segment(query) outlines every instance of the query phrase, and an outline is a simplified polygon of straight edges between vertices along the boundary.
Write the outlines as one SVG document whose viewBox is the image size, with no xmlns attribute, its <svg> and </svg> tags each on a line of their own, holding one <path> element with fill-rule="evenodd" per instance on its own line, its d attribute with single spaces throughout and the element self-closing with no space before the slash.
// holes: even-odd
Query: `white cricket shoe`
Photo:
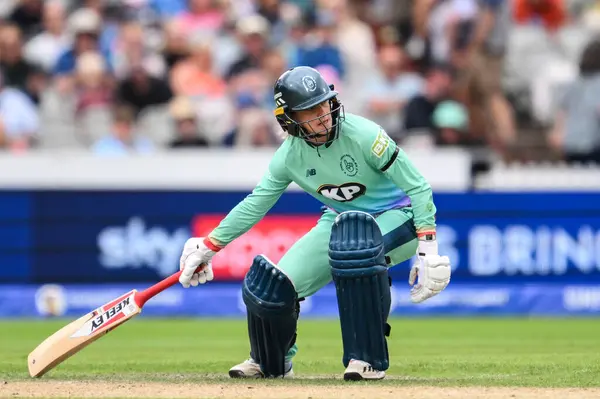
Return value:
<svg viewBox="0 0 600 399">
<path fill-rule="evenodd" d="M 368 363 L 363 361 L 352 359 L 349 363 L 344 373 L 344 380 L 349 381 L 374 380 L 379 380 L 383 379 L 386 375 L 384 371 L 380 371 L 375 369 Z"/>
<path fill-rule="evenodd" d="M 229 376 L 232 378 L 264 378 L 264 375 L 261 370 L 259 364 L 255 362 L 251 357 L 243 362 L 233 367 L 229 371 Z M 286 363 L 287 370 L 284 375 L 284 378 L 293 378 L 294 374 L 293 369 L 291 361 L 290 363 Z"/>
</svg>

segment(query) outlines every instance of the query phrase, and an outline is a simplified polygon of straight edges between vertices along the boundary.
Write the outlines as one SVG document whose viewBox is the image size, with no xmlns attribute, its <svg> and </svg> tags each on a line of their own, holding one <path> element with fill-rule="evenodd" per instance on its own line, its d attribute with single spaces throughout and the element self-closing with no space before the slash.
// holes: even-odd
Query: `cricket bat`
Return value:
<svg viewBox="0 0 600 399">
<path fill-rule="evenodd" d="M 177 283 L 181 272 L 181 270 L 145 290 L 139 292 L 135 289 L 109 302 L 65 326 L 47 338 L 28 355 L 28 369 L 31 377 L 40 377 L 44 374 L 106 334 L 141 313 L 142 308 L 148 300 Z"/>
</svg>

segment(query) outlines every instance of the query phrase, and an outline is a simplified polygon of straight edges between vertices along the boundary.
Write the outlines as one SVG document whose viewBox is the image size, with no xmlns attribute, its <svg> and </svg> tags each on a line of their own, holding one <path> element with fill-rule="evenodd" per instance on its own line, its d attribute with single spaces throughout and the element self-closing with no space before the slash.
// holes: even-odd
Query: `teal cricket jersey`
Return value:
<svg viewBox="0 0 600 399">
<path fill-rule="evenodd" d="M 404 153 L 379 125 L 363 117 L 346 113 L 337 139 L 329 146 L 312 147 L 300 138 L 288 136 L 275 153 L 262 179 L 251 193 L 233 209 L 208 236 L 222 247 L 246 232 L 262 219 L 293 181 L 306 192 L 336 212 L 355 210 L 373 214 L 404 206 L 412 206 L 415 225 L 418 231 L 435 229 L 435 209 L 431 187 Z"/>
</svg>

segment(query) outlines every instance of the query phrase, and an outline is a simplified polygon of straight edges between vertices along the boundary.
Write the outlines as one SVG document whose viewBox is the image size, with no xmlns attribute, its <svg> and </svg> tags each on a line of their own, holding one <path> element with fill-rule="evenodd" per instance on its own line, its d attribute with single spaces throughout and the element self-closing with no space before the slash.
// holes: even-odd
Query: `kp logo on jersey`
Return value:
<svg viewBox="0 0 600 399">
<path fill-rule="evenodd" d="M 339 186 L 331 184 L 327 184 L 320 186 L 317 190 L 317 192 L 327 198 L 340 202 L 346 202 L 351 201 L 365 194 L 367 188 L 363 185 L 358 183 L 345 183 Z"/>
</svg>

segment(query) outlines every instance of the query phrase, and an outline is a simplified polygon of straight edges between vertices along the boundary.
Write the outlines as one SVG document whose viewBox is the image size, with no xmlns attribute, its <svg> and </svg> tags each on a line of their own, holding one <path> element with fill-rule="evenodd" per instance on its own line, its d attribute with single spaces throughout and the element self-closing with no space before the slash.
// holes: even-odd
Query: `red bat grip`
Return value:
<svg viewBox="0 0 600 399">
<path fill-rule="evenodd" d="M 169 288 L 178 283 L 182 271 L 178 271 L 170 276 L 148 288 L 140 292 L 135 295 L 135 302 L 141 309 L 147 301 L 161 292 Z M 200 266 L 196 271 L 197 272 L 201 271 L 204 266 Z"/>
</svg>

